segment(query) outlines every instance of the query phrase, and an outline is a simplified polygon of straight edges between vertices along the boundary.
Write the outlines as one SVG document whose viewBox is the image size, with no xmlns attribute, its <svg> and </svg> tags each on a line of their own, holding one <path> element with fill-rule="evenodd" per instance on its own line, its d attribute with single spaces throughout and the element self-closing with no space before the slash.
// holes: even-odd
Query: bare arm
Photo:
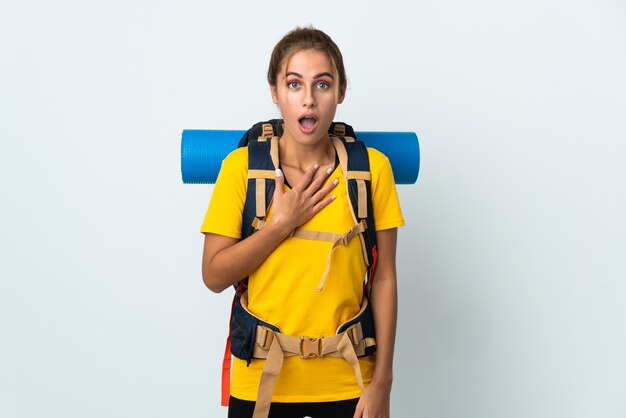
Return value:
<svg viewBox="0 0 626 418">
<path fill-rule="evenodd" d="M 397 283 L 396 260 L 397 228 L 377 232 L 378 263 L 371 290 L 370 299 L 372 307 L 376 332 L 376 358 L 373 379 L 359 403 L 354 416 L 359 418 L 363 417 L 374 418 L 389 418 L 390 394 L 393 377 L 393 357 L 395 341 L 397 317 Z"/>
<path fill-rule="evenodd" d="M 322 188 L 324 182 L 332 170 L 317 174 L 318 165 L 309 168 L 298 184 L 285 194 L 283 190 L 284 182 L 284 176 L 277 170 L 276 184 L 273 200 L 273 214 L 269 222 L 259 231 L 246 239 L 241 240 L 214 234 L 205 234 L 202 268 L 203 281 L 208 288 L 215 292 L 220 292 L 240 280 L 246 277 L 258 267 L 294 229 L 308 221 L 317 213 L 334 200 L 334 195 L 326 196 L 335 187 L 338 182 L 331 182 Z"/>
<path fill-rule="evenodd" d="M 394 350 L 397 318 L 397 283 L 396 258 L 397 228 L 377 232 L 377 238 L 379 253 L 378 265 L 375 277 L 373 281 L 370 296 L 376 328 L 376 336 L 377 344 L 374 380 L 391 385 L 392 377 L 393 354 Z"/>
</svg>

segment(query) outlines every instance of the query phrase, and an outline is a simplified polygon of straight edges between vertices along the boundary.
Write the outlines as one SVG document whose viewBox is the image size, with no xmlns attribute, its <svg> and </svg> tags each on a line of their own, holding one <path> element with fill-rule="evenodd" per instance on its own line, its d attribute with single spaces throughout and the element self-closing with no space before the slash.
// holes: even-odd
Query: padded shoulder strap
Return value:
<svg viewBox="0 0 626 418">
<path fill-rule="evenodd" d="M 253 224 L 256 217 L 260 220 L 264 220 L 268 208 L 272 199 L 275 188 L 275 170 L 278 166 L 278 138 L 273 136 L 268 140 L 255 140 L 248 143 L 248 185 L 246 199 L 243 212 L 242 221 L 242 240 L 251 235 L 255 230 Z"/>
<path fill-rule="evenodd" d="M 377 255 L 376 242 L 376 235 L 372 202 L 371 177 L 369 158 L 365 144 L 362 141 L 356 140 L 352 137 L 333 137 L 333 142 L 337 151 L 342 169 L 347 182 L 349 198 L 351 205 L 352 213 L 355 224 L 365 220 L 367 227 L 361 235 L 363 239 L 364 253 L 366 261 L 369 267 L 369 278 L 372 279 L 376 264 Z"/>
</svg>

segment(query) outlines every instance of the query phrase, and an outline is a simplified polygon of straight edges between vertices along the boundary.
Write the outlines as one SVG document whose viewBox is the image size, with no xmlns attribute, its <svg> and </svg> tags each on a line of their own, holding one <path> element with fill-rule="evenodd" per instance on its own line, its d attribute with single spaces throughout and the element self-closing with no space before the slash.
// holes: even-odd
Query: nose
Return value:
<svg viewBox="0 0 626 418">
<path fill-rule="evenodd" d="M 316 103 L 315 98 L 313 94 L 313 89 L 311 88 L 305 88 L 304 91 L 303 106 L 305 107 L 312 108 L 316 106 Z"/>
</svg>

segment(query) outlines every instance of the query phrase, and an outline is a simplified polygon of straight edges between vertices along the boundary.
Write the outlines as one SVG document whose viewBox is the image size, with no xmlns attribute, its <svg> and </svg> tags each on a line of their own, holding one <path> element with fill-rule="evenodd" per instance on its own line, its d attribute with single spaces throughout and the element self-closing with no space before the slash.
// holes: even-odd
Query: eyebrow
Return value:
<svg viewBox="0 0 626 418">
<path fill-rule="evenodd" d="M 324 77 L 328 77 L 334 80 L 334 76 L 331 73 L 327 72 L 324 72 L 317 74 L 312 78 L 317 79 Z M 286 73 L 286 77 L 289 76 L 295 76 L 301 78 L 303 78 L 304 77 L 300 74 L 296 72 L 291 71 Z"/>
</svg>

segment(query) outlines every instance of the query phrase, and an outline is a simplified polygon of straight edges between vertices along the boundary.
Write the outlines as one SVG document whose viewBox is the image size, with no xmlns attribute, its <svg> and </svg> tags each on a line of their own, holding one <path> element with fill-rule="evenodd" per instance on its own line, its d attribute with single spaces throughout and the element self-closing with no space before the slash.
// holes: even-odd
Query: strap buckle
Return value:
<svg viewBox="0 0 626 418">
<path fill-rule="evenodd" d="M 358 346 L 361 342 L 363 339 L 362 331 L 360 328 L 360 324 L 358 323 L 354 324 L 348 328 L 345 332 L 348 336 L 353 346 Z"/>
<path fill-rule="evenodd" d="M 255 230 L 259 230 L 263 228 L 265 226 L 266 222 L 262 220 L 257 217 L 255 217 L 252 222 L 252 226 Z"/>
<path fill-rule="evenodd" d="M 347 235 L 342 236 L 340 240 L 341 245 L 343 246 L 347 246 L 349 243 L 351 238 L 350 234 L 345 234 Z"/>
<path fill-rule="evenodd" d="M 274 331 L 268 328 L 262 326 L 259 327 L 257 332 L 261 331 L 260 335 L 257 338 L 257 342 L 260 347 L 264 350 L 269 350 L 273 341 L 274 337 Z"/>
<path fill-rule="evenodd" d="M 342 236 L 339 238 L 338 243 L 339 244 L 344 246 L 348 245 L 355 234 L 355 230 L 356 226 L 354 226 Z"/>
<path fill-rule="evenodd" d="M 261 136 L 258 137 L 258 141 L 263 142 L 270 138 L 274 137 L 274 130 L 272 124 L 268 123 L 264 123 L 263 125 L 262 123 L 262 131 Z"/>
<path fill-rule="evenodd" d="M 302 336 L 304 337 L 300 337 L 301 341 L 300 346 L 301 350 L 301 357 L 304 359 L 314 357 L 322 357 L 321 350 L 321 338 L 312 338 Z"/>
<path fill-rule="evenodd" d="M 333 134 L 337 136 L 341 137 L 345 136 L 346 132 L 346 126 L 340 123 L 336 123 L 333 130 Z"/>
</svg>

